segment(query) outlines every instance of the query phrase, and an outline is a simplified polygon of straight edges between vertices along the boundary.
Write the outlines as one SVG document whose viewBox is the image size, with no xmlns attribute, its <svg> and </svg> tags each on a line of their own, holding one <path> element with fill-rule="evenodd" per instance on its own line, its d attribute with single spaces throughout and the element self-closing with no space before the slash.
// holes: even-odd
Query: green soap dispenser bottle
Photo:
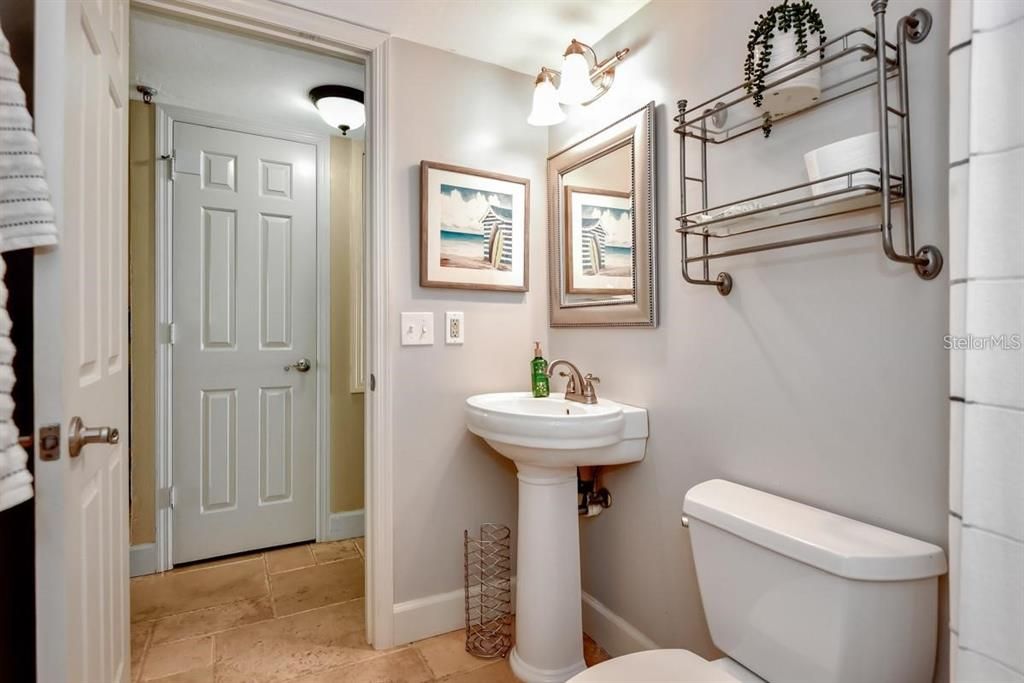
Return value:
<svg viewBox="0 0 1024 683">
<path fill-rule="evenodd" d="M 532 389 L 534 397 L 540 398 L 549 396 L 549 379 L 547 373 L 547 361 L 543 358 L 541 348 L 540 342 L 536 340 L 534 348 L 534 357 L 531 363 L 532 371 Z"/>
</svg>

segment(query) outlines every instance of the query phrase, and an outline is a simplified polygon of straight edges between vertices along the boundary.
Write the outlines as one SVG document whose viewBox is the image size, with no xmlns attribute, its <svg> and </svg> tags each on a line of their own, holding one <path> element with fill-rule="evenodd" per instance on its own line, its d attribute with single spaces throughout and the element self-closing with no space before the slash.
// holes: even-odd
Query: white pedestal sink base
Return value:
<svg viewBox="0 0 1024 683">
<path fill-rule="evenodd" d="M 563 683 L 587 668 L 584 662 L 580 662 L 562 671 L 541 670 L 533 667 L 523 661 L 515 646 L 509 657 L 509 664 L 516 677 L 529 683 Z"/>
<path fill-rule="evenodd" d="M 577 479 L 575 467 L 544 467 L 517 462 L 519 486 L 516 628 L 516 645 L 510 656 L 510 664 L 517 677 L 528 683 L 562 683 L 586 668 L 583 656 Z"/>
<path fill-rule="evenodd" d="M 648 433 L 646 410 L 603 399 L 593 404 L 577 403 L 555 393 L 546 398 L 535 398 L 528 391 L 473 395 L 466 400 L 466 422 L 469 430 L 486 440 L 496 451 L 517 463 L 519 496 L 516 644 L 509 661 L 515 675 L 528 683 L 563 683 L 586 668 L 583 656 L 580 559 L 576 467 L 611 465 L 638 462 L 644 458 Z"/>
</svg>

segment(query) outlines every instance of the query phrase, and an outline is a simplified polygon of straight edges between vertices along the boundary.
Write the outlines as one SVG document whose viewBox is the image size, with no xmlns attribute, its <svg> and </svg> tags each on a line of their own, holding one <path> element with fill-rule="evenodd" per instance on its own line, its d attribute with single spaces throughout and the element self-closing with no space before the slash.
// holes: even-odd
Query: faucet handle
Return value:
<svg viewBox="0 0 1024 683">
<path fill-rule="evenodd" d="M 601 380 L 600 377 L 593 376 L 592 373 L 587 373 L 583 378 L 586 383 L 600 383 Z"/>
<path fill-rule="evenodd" d="M 566 394 L 572 394 L 577 392 L 576 377 L 572 373 L 568 373 L 564 371 L 559 371 L 559 376 L 568 378 L 565 391 Z"/>
</svg>

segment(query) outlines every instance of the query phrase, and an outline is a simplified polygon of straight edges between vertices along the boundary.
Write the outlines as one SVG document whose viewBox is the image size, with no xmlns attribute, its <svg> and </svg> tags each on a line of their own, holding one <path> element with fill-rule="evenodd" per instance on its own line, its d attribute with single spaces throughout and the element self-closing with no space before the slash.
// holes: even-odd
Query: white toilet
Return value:
<svg viewBox="0 0 1024 683">
<path fill-rule="evenodd" d="M 686 495 L 683 511 L 688 518 L 697 577 L 712 640 L 728 657 L 710 662 L 687 650 L 659 650 L 635 653 L 609 660 L 570 678 L 570 683 L 921 683 L 932 681 L 937 635 L 937 577 L 946 572 L 946 559 L 940 547 L 724 480 L 711 480 L 693 487 Z"/>
</svg>

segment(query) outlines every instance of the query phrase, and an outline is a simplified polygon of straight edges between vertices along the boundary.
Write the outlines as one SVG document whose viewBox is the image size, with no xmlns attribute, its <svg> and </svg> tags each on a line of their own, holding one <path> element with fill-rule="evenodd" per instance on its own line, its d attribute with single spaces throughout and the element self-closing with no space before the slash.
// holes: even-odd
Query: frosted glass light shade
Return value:
<svg viewBox="0 0 1024 683">
<path fill-rule="evenodd" d="M 539 126 L 548 126 L 557 124 L 565 120 L 566 116 L 559 104 L 557 91 L 549 79 L 544 79 L 535 85 L 532 109 L 527 121 L 530 125 Z"/>
<path fill-rule="evenodd" d="M 571 105 L 577 105 L 594 98 L 598 92 L 590 79 L 590 66 L 583 54 L 579 53 L 565 54 L 562 66 L 560 84 L 558 90 L 558 98 L 560 102 Z"/>
<path fill-rule="evenodd" d="M 340 129 L 344 133 L 362 127 L 366 121 L 365 108 L 362 91 L 344 86 L 320 86 L 310 91 L 310 97 L 323 120 L 329 125 Z"/>
</svg>

